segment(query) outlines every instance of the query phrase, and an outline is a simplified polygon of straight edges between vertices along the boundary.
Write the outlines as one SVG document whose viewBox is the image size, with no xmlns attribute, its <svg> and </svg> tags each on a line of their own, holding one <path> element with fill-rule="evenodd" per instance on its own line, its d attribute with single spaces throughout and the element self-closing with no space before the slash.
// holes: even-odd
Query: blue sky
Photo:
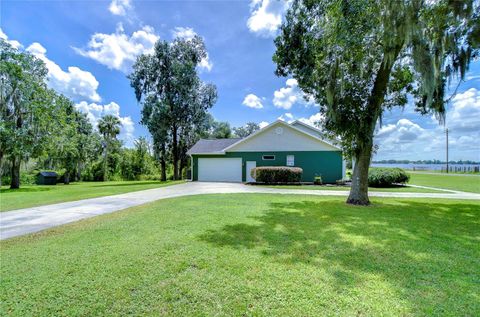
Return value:
<svg viewBox="0 0 480 317">
<path fill-rule="evenodd" d="M 0 3 L 0 36 L 22 49 L 27 50 L 45 61 L 49 70 L 49 85 L 74 100 L 80 110 L 86 112 L 94 124 L 102 114 L 111 113 L 119 116 L 123 125 L 121 137 L 128 146 L 135 137 L 149 134 L 140 124 L 140 110 L 126 76 L 137 54 L 149 52 L 157 39 L 170 41 L 175 36 L 189 37 L 196 33 L 204 38 L 208 52 L 208 59 L 203 61 L 199 68 L 202 79 L 217 86 L 219 97 L 211 112 L 217 120 L 228 121 L 233 126 L 239 126 L 251 121 L 265 124 L 281 118 L 287 121 L 298 119 L 311 124 L 320 118 L 315 103 L 305 101 L 294 80 L 274 76 L 275 65 L 271 60 L 275 49 L 273 39 L 289 3 L 271 0 L 233 1 L 144 1 L 126 0 L 92 1 L 20 1 L 5 0 Z M 374 159 L 444 159 L 444 129 L 434 118 L 413 113 L 411 106 L 384 114 L 383 127 L 379 127 L 376 142 L 380 147 Z M 447 124 L 451 131 L 451 159 L 480 160 L 480 62 L 474 62 L 466 82 L 462 83 L 457 95 L 448 106 Z"/>
</svg>

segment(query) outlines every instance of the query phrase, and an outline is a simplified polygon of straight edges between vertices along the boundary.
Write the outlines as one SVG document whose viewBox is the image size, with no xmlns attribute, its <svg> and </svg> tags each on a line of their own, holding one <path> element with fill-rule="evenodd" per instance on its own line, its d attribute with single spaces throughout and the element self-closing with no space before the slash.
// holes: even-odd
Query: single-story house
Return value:
<svg viewBox="0 0 480 317">
<path fill-rule="evenodd" d="M 279 120 L 267 126 L 244 138 L 218 139 L 201 139 L 186 153 L 190 155 L 192 171 L 191 175 L 192 181 L 244 182 L 255 182 L 250 173 L 251 169 L 260 166 L 295 166 L 303 169 L 302 182 L 313 182 L 315 176 L 321 176 L 324 183 L 332 183 L 345 177 L 345 162 L 340 148 L 329 142 L 322 139 L 320 130 L 299 121 L 289 123 Z"/>
</svg>

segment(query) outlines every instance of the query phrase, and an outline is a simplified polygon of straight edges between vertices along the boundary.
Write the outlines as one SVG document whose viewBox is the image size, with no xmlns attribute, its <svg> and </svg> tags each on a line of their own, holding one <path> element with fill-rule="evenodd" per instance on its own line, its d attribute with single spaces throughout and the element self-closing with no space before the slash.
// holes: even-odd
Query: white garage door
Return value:
<svg viewBox="0 0 480 317">
<path fill-rule="evenodd" d="M 242 182 L 242 158 L 198 158 L 198 181 L 232 182 Z"/>
</svg>

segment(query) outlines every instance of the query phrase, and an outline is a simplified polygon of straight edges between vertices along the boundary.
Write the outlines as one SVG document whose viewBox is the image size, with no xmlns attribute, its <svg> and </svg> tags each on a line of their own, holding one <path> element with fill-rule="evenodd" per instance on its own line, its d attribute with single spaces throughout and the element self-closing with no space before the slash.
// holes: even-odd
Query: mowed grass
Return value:
<svg viewBox="0 0 480 317">
<path fill-rule="evenodd" d="M 155 181 L 111 181 L 107 182 L 86 182 L 72 183 L 68 185 L 61 184 L 53 185 L 22 185 L 20 189 L 10 190 L 7 186 L 3 186 L 0 190 L 0 211 L 5 211 L 17 209 L 57 203 L 98 197 L 118 194 L 167 186 L 184 182 L 182 181 L 169 181 L 165 182 Z"/>
<path fill-rule="evenodd" d="M 157 315 L 180 316 L 428 316 L 478 316 L 480 309 L 480 206 L 478 201 L 461 201 L 406 199 L 375 199 L 372 207 L 359 207 L 346 205 L 343 198 L 288 195 L 239 194 L 193 196 L 164 200 L 115 213 L 101 216 L 31 235 L 0 242 L 1 260 L 0 315 L 23 316 Z"/>
<path fill-rule="evenodd" d="M 471 174 L 461 175 L 456 175 L 438 174 L 432 173 L 410 172 L 410 184 L 440 188 L 445 189 L 455 190 L 476 193 L 480 193 L 480 176 Z"/>
<path fill-rule="evenodd" d="M 340 186 L 330 185 L 332 186 L 324 185 L 266 185 L 267 187 L 283 189 L 290 189 L 313 190 L 331 190 L 350 191 L 350 186 Z M 406 192 L 425 193 L 445 193 L 445 191 L 431 189 L 411 187 L 409 186 L 393 186 L 395 187 L 383 188 L 379 188 L 369 187 L 369 192 L 401 192 L 408 193 Z M 260 185 L 254 185 L 257 186 L 262 186 Z"/>
</svg>

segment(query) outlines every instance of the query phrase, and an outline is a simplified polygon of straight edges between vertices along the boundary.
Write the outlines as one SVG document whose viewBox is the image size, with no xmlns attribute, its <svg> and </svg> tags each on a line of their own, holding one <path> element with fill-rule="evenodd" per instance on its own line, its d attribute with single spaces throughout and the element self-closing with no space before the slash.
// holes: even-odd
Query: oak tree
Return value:
<svg viewBox="0 0 480 317">
<path fill-rule="evenodd" d="M 393 107 L 407 105 L 409 95 L 414 101 L 417 110 L 422 114 L 434 113 L 442 121 L 445 115 L 446 92 L 450 81 L 456 78 L 463 79 L 470 63 L 479 54 L 480 36 L 480 23 L 479 2 L 472 0 L 455 1 L 447 0 L 294 0 L 281 27 L 281 34 L 275 39 L 276 51 L 273 58 L 277 65 L 276 74 L 283 76 L 290 75 L 297 80 L 300 88 L 320 105 L 320 110 L 324 115 L 323 128 L 341 141 L 345 153 L 355 160 L 351 189 L 347 203 L 368 205 L 368 171 L 372 154 L 374 133 L 384 111 Z"/>
</svg>

